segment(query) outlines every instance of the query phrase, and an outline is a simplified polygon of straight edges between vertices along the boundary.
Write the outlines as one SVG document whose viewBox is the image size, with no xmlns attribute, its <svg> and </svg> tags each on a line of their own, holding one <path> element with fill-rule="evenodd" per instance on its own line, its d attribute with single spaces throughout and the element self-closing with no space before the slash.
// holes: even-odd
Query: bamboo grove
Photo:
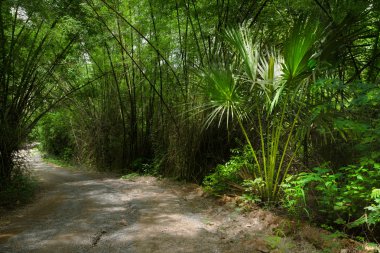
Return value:
<svg viewBox="0 0 380 253">
<path fill-rule="evenodd" d="M 365 166 L 369 172 L 377 168 L 380 157 L 379 86 L 380 51 L 379 47 L 380 17 L 380 3 L 370 0 L 300 0 L 294 1 L 272 0 L 250 1 L 224 0 L 207 1 L 185 0 L 154 1 L 150 0 L 12 1 L 3 0 L 0 4 L 1 53 L 0 94 L 0 182 L 3 189 L 18 171 L 18 152 L 27 141 L 37 138 L 45 151 L 62 159 L 102 170 L 149 173 L 200 182 L 206 177 L 205 184 L 214 189 L 248 191 L 268 203 L 279 203 L 281 198 L 288 199 L 287 206 L 292 208 L 290 200 L 296 201 L 299 196 L 289 195 L 296 186 L 289 178 L 325 166 L 336 173 L 347 166 Z M 380 188 L 373 174 L 373 184 L 368 186 L 366 205 L 371 204 L 370 190 Z M 346 225 L 361 217 L 361 212 L 346 216 Z M 347 183 L 344 178 L 334 178 L 336 185 Z"/>
</svg>

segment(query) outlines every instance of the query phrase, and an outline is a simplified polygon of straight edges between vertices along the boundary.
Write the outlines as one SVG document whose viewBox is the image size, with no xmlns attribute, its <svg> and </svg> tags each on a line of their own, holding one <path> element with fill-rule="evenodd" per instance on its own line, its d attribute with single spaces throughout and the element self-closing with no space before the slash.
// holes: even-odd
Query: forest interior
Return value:
<svg viewBox="0 0 380 253">
<path fill-rule="evenodd" d="M 0 0 L 0 252 L 338 252 L 380 252 L 380 0 L 102 0 Z"/>
</svg>

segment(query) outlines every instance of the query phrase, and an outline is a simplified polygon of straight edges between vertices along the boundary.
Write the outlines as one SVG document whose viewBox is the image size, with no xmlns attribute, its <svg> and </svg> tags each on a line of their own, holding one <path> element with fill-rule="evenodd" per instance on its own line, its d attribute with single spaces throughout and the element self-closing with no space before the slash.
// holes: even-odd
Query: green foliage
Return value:
<svg viewBox="0 0 380 253">
<path fill-rule="evenodd" d="M 301 82 L 306 78 L 310 76 L 312 70 L 316 65 L 314 44 L 316 43 L 319 34 L 318 30 L 319 30 L 318 24 L 316 24 L 309 18 L 304 17 L 297 20 L 293 28 L 292 33 L 289 37 L 286 43 L 284 50 L 284 79 L 297 85 Z"/>
<path fill-rule="evenodd" d="M 310 134 L 312 143 L 315 147 L 314 151 L 321 155 L 324 161 L 330 161 L 334 169 L 349 164 L 353 164 L 370 159 L 375 160 L 379 158 L 380 138 L 380 126 L 378 118 L 380 112 L 378 105 L 380 103 L 379 96 L 380 89 L 378 85 L 360 82 L 356 82 L 349 85 L 344 85 L 340 80 L 325 79 L 317 82 L 312 86 L 311 93 L 320 96 L 318 100 L 310 99 L 308 108 L 310 111 L 309 119 L 311 124 L 313 124 L 313 129 Z"/>
<path fill-rule="evenodd" d="M 295 248 L 295 244 L 291 241 L 286 238 L 279 236 L 267 236 L 265 239 L 265 240 L 271 248 L 277 252 L 286 253 L 286 252 L 290 252 Z"/>
<path fill-rule="evenodd" d="M 121 178 L 121 179 L 126 180 L 132 180 L 140 176 L 138 173 L 128 173 L 130 174 L 123 175 Z"/>
<path fill-rule="evenodd" d="M 227 127 L 229 122 L 230 118 L 234 118 L 234 114 L 239 114 L 239 105 L 242 101 L 234 79 L 231 71 L 227 70 L 222 72 L 220 69 L 214 69 L 213 68 L 202 71 L 202 77 L 204 81 L 208 85 L 203 86 L 204 92 L 209 98 L 210 102 L 204 105 L 205 109 L 211 108 L 212 111 L 206 121 L 206 125 L 209 126 L 214 120 L 218 120 L 219 127 L 225 115 L 227 119 Z"/>
<path fill-rule="evenodd" d="M 257 78 L 258 66 L 260 53 L 259 47 L 257 43 L 255 43 L 255 35 L 252 30 L 245 26 L 242 26 L 238 29 L 226 29 L 225 34 L 225 38 L 227 42 L 231 45 L 233 49 L 235 49 L 238 54 L 242 59 L 244 71 L 248 78 L 247 80 L 256 80 Z"/>
<path fill-rule="evenodd" d="M 372 202 L 370 206 L 365 207 L 366 211 L 365 214 L 353 222 L 349 224 L 349 227 L 356 227 L 365 224 L 370 227 L 373 227 L 380 223 L 380 189 L 373 189 L 371 193 L 371 196 Z"/>
<path fill-rule="evenodd" d="M 144 174 L 149 174 L 153 175 L 157 174 L 157 171 L 150 160 L 142 158 L 137 158 L 139 159 L 134 160 L 131 165 L 131 170 L 134 171 Z"/>
<path fill-rule="evenodd" d="M 359 225 L 364 220 L 356 221 L 360 218 L 363 219 L 363 215 L 367 210 L 372 212 L 373 210 L 371 224 L 377 223 L 376 215 L 378 215 L 377 204 L 378 199 L 376 194 L 376 190 L 379 186 L 380 178 L 380 164 L 376 163 L 366 163 L 359 165 L 351 165 L 340 168 L 336 172 L 327 168 L 316 168 L 311 172 L 304 172 L 292 177 L 288 178 L 282 186 L 285 194 L 284 206 L 292 212 L 306 210 L 313 218 L 326 220 L 331 224 L 353 227 Z M 367 206 L 374 202 L 373 208 Z"/>
<path fill-rule="evenodd" d="M 261 201 L 260 197 L 262 197 L 262 192 L 265 191 L 266 186 L 266 182 L 261 178 L 259 177 L 252 180 L 253 179 L 248 179 L 244 180 L 243 184 L 241 184 L 245 187 L 245 191 L 248 193 L 245 195 L 252 196 L 250 197 Z"/>
<path fill-rule="evenodd" d="M 65 57 L 69 54 L 70 50 L 77 39 L 78 27 L 66 30 L 64 22 L 69 20 L 63 18 L 56 5 L 50 5 L 38 8 L 40 1 L 0 1 L 0 50 L 1 54 L 0 67 L 0 162 L 0 183 L 3 184 L 12 177 L 13 163 L 17 152 L 39 120 L 51 109 L 77 88 L 75 80 L 68 81 L 62 73 L 66 70 L 68 65 L 64 64 Z M 61 3 L 63 8 L 67 4 Z"/>
<path fill-rule="evenodd" d="M 61 157 L 59 157 L 47 154 L 44 154 L 42 157 L 42 159 L 46 162 L 51 163 L 55 165 L 69 169 L 73 169 L 74 170 L 76 169 L 74 165 L 73 161 L 70 160 L 70 161 L 65 160 Z"/>
<path fill-rule="evenodd" d="M 261 198 L 266 201 L 277 201 L 279 194 L 279 187 L 292 166 L 300 146 L 300 143 L 296 134 L 304 129 L 300 126 L 296 127 L 299 119 L 304 91 L 307 87 L 307 79 L 311 73 L 308 63 L 311 57 L 313 43 L 316 39 L 315 30 L 310 30 L 309 26 L 297 26 L 289 40 L 289 45 L 285 50 L 291 51 L 284 54 L 284 65 L 280 55 L 274 50 L 264 50 L 260 48 L 249 28 L 229 29 L 225 32 L 226 41 L 230 43 L 232 51 L 236 52 L 237 56 L 232 63 L 224 68 L 202 70 L 205 94 L 207 101 L 203 105 L 210 110 L 206 125 L 209 125 L 218 118 L 219 124 L 225 116 L 228 125 L 230 118 L 238 124 L 244 136 L 250 151 L 255 169 L 251 171 L 252 177 L 263 182 L 264 187 L 259 186 L 253 191 L 258 191 Z M 257 134 L 259 145 L 254 145 L 251 140 L 251 125 Z M 296 50 L 300 50 L 297 54 L 293 54 Z"/>
<path fill-rule="evenodd" d="M 1 53 L 0 93 L 0 183 L 12 177 L 12 169 L 18 150 L 40 118 L 55 106 L 55 110 L 39 123 L 40 139 L 45 150 L 68 161 L 74 157 L 83 163 L 101 170 L 134 171 L 145 173 L 159 173 L 176 178 L 199 181 L 217 164 L 227 160 L 229 150 L 245 139 L 245 151 L 235 152 L 227 163 L 218 166 L 204 181 L 205 188 L 218 194 L 231 190 L 243 192 L 245 201 L 280 201 L 293 215 L 305 215 L 311 218 L 327 217 L 329 224 L 365 224 L 371 215 L 376 220 L 377 197 L 370 196 L 373 187 L 378 190 L 376 168 L 380 155 L 379 27 L 379 4 L 375 1 L 204 1 L 104 1 L 69 1 L 3 0 L 0 4 Z M 332 169 L 316 169 L 311 173 L 297 174 L 300 170 L 329 161 Z M 287 177 L 290 172 L 297 175 Z"/>
<path fill-rule="evenodd" d="M 37 182 L 34 178 L 29 175 L 24 171 L 16 171 L 19 169 L 13 169 L 15 174 L 11 177 L 13 178 L 8 182 L 6 186 L 2 186 L 0 189 L 0 207 L 11 209 L 16 207 L 22 204 L 28 203 L 32 198 L 35 194 L 37 187 Z"/>
<path fill-rule="evenodd" d="M 46 152 L 50 155 L 60 158 L 66 161 L 70 161 L 73 157 L 74 150 L 74 146 L 71 127 L 70 122 L 70 117 L 68 113 L 63 111 L 59 111 L 55 112 L 52 112 L 46 115 L 41 121 L 38 126 L 39 138 L 40 143 L 41 141 L 42 150 Z"/>
<path fill-rule="evenodd" d="M 289 175 L 284 181 L 281 185 L 282 191 L 283 189 L 284 195 L 280 202 L 282 207 L 284 207 L 291 216 L 298 217 L 302 217 L 306 215 L 309 216 L 309 211 L 308 213 L 306 199 L 304 188 L 305 184 L 307 184 L 305 181 L 298 178 L 295 180 L 293 175 Z"/>
<path fill-rule="evenodd" d="M 242 194 L 240 198 L 242 200 L 242 204 L 245 205 L 250 205 L 254 204 L 259 203 L 262 201 L 257 195 L 253 195 L 250 191 L 248 194 Z"/>
<path fill-rule="evenodd" d="M 205 177 L 203 184 L 205 190 L 212 193 L 216 194 L 220 194 L 225 193 L 232 190 L 236 190 L 241 191 L 245 189 L 242 187 L 244 180 L 248 179 L 252 174 L 253 166 L 251 162 L 250 163 L 251 158 L 250 153 L 247 146 L 243 151 L 236 149 L 232 151 L 233 155 L 228 162 L 223 165 L 219 165 L 215 168 L 215 172 Z"/>
</svg>

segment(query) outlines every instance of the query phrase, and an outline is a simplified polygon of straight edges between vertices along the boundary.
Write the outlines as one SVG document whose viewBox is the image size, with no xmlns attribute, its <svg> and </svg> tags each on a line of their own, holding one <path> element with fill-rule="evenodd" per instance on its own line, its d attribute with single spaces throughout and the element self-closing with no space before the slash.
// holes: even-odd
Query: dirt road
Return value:
<svg viewBox="0 0 380 253">
<path fill-rule="evenodd" d="M 30 160 L 35 174 L 41 179 L 43 190 L 34 203 L 4 219 L 0 228 L 0 252 L 143 252 L 276 252 L 274 250 L 283 250 L 278 252 L 317 252 L 312 246 L 304 243 L 300 244 L 286 239 L 274 245 L 270 241 L 272 228 L 267 216 L 256 214 L 252 217 L 242 215 L 201 196 L 199 189 L 194 185 L 182 184 L 150 177 L 140 177 L 127 181 L 114 178 L 95 177 L 85 173 L 74 172 L 48 165 L 42 161 L 38 152 L 33 152 Z"/>
</svg>

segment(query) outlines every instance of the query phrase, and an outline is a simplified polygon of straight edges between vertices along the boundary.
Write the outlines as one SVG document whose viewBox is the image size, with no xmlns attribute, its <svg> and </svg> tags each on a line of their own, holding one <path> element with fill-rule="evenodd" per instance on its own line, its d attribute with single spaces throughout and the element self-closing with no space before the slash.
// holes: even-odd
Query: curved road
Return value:
<svg viewBox="0 0 380 253">
<path fill-rule="evenodd" d="M 196 185 L 178 183 L 166 180 L 161 181 L 152 177 L 140 177 L 128 181 L 87 173 L 74 172 L 69 170 L 52 166 L 43 162 L 38 152 L 32 150 L 29 160 L 33 173 L 40 177 L 42 189 L 34 203 L 5 217 L 0 217 L 0 253 L 22 253 L 26 252 L 47 253 L 73 253 L 102 252 L 106 253 L 123 252 L 139 253 L 206 252 L 240 253 L 271 252 L 318 252 L 313 246 L 301 240 L 293 241 L 285 236 L 275 248 L 269 240 L 273 228 L 279 227 L 279 219 L 269 212 L 258 210 L 243 215 L 233 209 L 237 208 L 232 203 L 232 208 L 218 205 L 215 201 L 200 196 L 201 192 Z"/>
<path fill-rule="evenodd" d="M 48 165 L 41 160 L 39 153 L 33 152 L 30 159 L 33 169 L 41 180 L 44 190 L 39 196 L 36 202 L 9 218 L 9 224 L 0 228 L 0 252 L 127 252 L 219 252 L 218 245 L 219 237 L 206 230 L 207 226 L 200 214 L 187 211 L 193 209 L 190 202 L 178 195 L 174 187 L 166 187 L 154 178 L 150 177 L 141 177 L 132 182 L 109 178 L 97 178 L 88 174 L 74 172 Z M 199 206 L 203 210 L 208 209 Z"/>
</svg>

